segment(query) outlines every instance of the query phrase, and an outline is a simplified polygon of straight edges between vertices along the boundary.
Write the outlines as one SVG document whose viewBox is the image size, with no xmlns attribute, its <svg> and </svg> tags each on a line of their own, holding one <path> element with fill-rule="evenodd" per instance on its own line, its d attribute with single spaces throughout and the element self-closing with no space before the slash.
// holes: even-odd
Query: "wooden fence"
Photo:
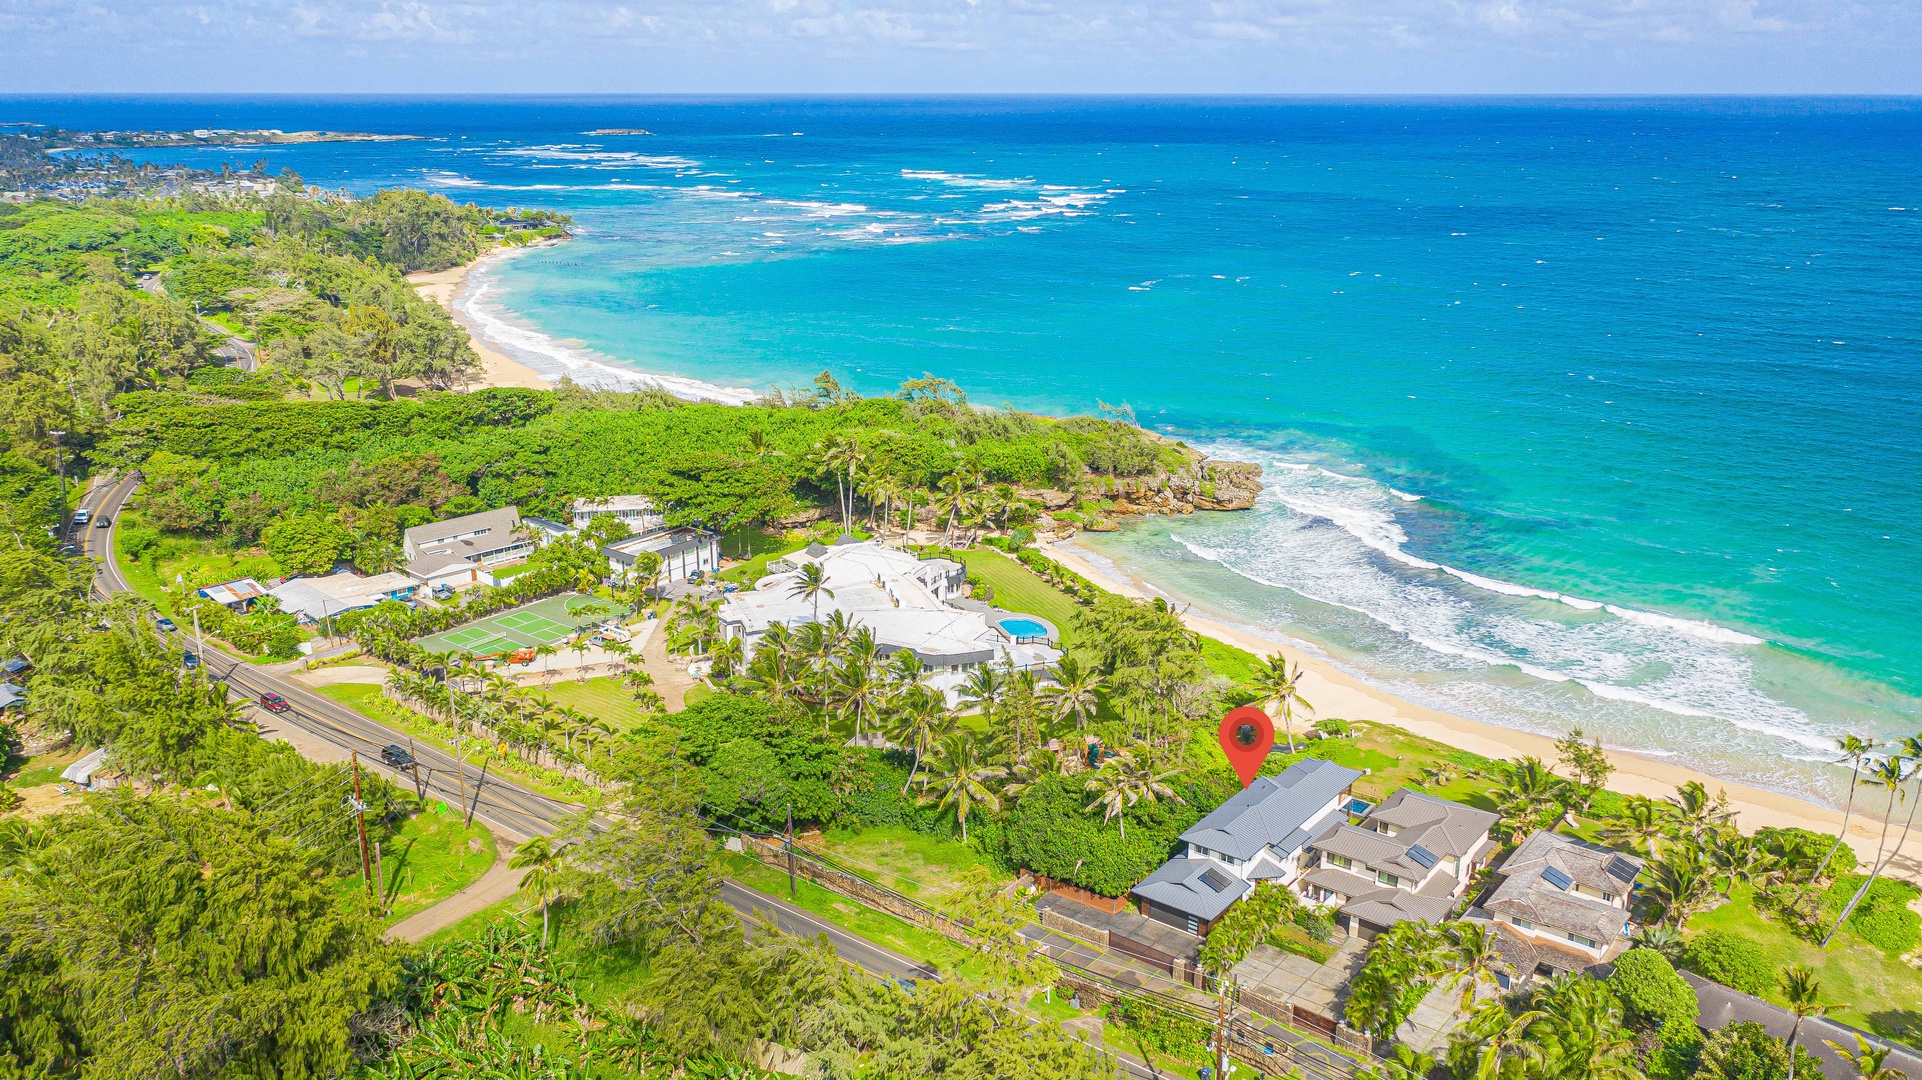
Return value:
<svg viewBox="0 0 1922 1080">
<path fill-rule="evenodd" d="M 1129 909 L 1130 905 L 1126 897 L 1105 897 L 1080 887 L 1035 874 L 1035 884 L 1046 891 L 1108 914 L 1115 914 Z"/>
</svg>

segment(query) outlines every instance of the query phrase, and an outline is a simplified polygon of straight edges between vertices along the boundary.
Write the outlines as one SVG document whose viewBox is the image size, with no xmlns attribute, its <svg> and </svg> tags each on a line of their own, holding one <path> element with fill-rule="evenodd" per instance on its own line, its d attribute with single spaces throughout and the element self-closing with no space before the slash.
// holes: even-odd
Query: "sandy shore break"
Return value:
<svg viewBox="0 0 1922 1080">
<path fill-rule="evenodd" d="M 1343 672 L 1300 648 L 1190 612 L 1182 617 L 1193 631 L 1264 657 L 1279 652 L 1303 668 L 1302 695 L 1315 704 L 1318 715 L 1390 725 L 1444 744 L 1494 759 L 1511 760 L 1531 755 L 1554 765 L 1556 759 L 1554 740 L 1452 715 L 1405 701 Z M 1704 773 L 1628 752 L 1610 750 L 1609 755 L 1616 768 L 1608 786 L 1610 790 L 1659 798 L 1672 794 L 1678 785 L 1697 780 L 1711 791 L 1725 791 L 1744 831 L 1767 827 L 1796 827 L 1834 834 L 1841 828 L 1843 812 L 1783 794 L 1722 780 Z M 1039 544 L 1045 554 L 1105 589 L 1127 596 L 1147 599 L 1152 594 L 1134 581 L 1119 581 L 1070 544 Z M 1879 807 L 1867 807 L 1859 797 L 1857 811 L 1850 823 L 1849 841 L 1865 864 L 1874 855 L 1880 835 Z M 1922 883 L 1922 837 L 1913 837 L 1890 866 L 1891 875 Z"/>
<path fill-rule="evenodd" d="M 483 373 L 473 384 L 478 387 L 515 387 L 551 390 L 554 383 L 493 347 L 453 305 L 469 271 L 494 252 L 489 252 L 474 261 L 442 271 L 407 275 L 406 279 L 423 298 L 441 306 L 468 335 L 471 345 L 481 361 Z"/>
</svg>

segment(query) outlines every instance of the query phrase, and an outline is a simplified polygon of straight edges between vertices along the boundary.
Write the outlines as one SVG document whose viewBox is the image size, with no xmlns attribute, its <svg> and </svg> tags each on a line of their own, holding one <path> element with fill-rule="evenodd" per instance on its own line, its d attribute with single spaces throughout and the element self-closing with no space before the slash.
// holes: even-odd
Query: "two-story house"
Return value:
<svg viewBox="0 0 1922 1080">
<path fill-rule="evenodd" d="M 1309 839 L 1332 822 L 1345 820 L 1345 807 L 1362 772 L 1319 759 L 1308 759 L 1295 763 L 1274 777 L 1260 777 L 1180 835 L 1185 850 L 1156 870 L 1133 889 L 1141 914 L 1192 933 L 1205 934 L 1210 924 L 1260 881 L 1272 880 L 1290 884 L 1301 875 L 1301 852 Z"/>
<path fill-rule="evenodd" d="M 1489 833 L 1498 820 L 1497 815 L 1402 787 L 1356 824 L 1338 821 L 1316 836 L 1308 845 L 1307 868 L 1298 888 L 1306 899 L 1338 908 L 1350 931 L 1368 938 L 1403 920 L 1442 922 L 1496 848 Z"/>
<path fill-rule="evenodd" d="M 1602 962 L 1625 941 L 1632 889 L 1645 864 L 1643 859 L 1543 830 L 1531 834 L 1497 870 L 1505 880 L 1482 905 L 1492 922 L 1536 943 L 1543 943 Z M 1578 958 L 1557 963 L 1553 958 L 1542 962 L 1551 974 L 1583 966 Z"/>
</svg>

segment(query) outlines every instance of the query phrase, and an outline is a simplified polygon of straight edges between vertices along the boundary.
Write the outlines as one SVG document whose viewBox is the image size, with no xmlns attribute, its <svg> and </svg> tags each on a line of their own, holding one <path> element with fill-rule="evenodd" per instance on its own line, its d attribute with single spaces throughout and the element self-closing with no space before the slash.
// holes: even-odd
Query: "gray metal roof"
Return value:
<svg viewBox="0 0 1922 1080">
<path fill-rule="evenodd" d="M 489 548 L 504 546 L 511 541 L 511 534 L 520 519 L 517 507 L 509 506 L 413 527 L 405 530 L 404 540 L 419 549 L 433 547 L 449 538 L 484 531 L 490 541 L 482 546 Z"/>
<path fill-rule="evenodd" d="M 1180 839 L 1209 850 L 1221 852 L 1239 859 L 1249 858 L 1266 846 L 1279 843 L 1299 829 L 1363 775 L 1360 771 L 1311 757 L 1297 762 L 1275 777 L 1260 777 L 1180 835 Z"/>
<path fill-rule="evenodd" d="M 1678 974 L 1695 990 L 1700 1010 L 1698 1025 L 1713 1031 L 1734 1022 L 1758 1022 L 1773 1036 L 1786 1040 L 1794 1029 L 1794 1016 L 1788 1010 L 1714 982 L 1688 971 L 1678 970 Z M 1822 1017 L 1809 1017 L 1803 1021 L 1798 1042 L 1818 1059 L 1827 1080 L 1855 1080 L 1856 1072 L 1825 1043 L 1830 1040 L 1854 1051 L 1856 1029 Z M 1922 1077 L 1922 1055 L 1906 1047 L 1864 1032 L 1872 1045 L 1893 1047 L 1887 1065 L 1912 1078 Z"/>
<path fill-rule="evenodd" d="M 1213 920 L 1253 887 L 1210 859 L 1178 857 L 1165 863 L 1133 889 L 1134 894 L 1202 921 Z"/>
</svg>

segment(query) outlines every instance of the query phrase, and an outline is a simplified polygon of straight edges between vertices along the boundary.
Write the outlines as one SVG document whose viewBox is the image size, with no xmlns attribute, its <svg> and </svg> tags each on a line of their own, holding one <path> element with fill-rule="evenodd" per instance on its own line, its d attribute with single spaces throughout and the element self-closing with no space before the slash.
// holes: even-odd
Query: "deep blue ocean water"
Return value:
<svg viewBox="0 0 1922 1080">
<path fill-rule="evenodd" d="M 1344 666 L 1425 704 L 1548 734 L 1578 723 L 1607 742 L 1789 791 L 1832 796 L 1831 736 L 1848 730 L 1892 738 L 1922 730 L 1922 100 L 1129 100 L 271 99 L 0 99 L 0 118 L 100 127 L 344 129 L 423 134 L 429 141 L 174 153 L 200 164 L 263 158 L 329 187 L 421 186 L 488 204 L 556 207 L 576 215 L 580 240 L 496 263 L 472 277 L 465 308 L 493 337 L 535 367 L 589 381 L 656 372 L 678 389 L 724 397 L 807 380 L 822 368 L 871 393 L 927 371 L 957 379 L 977 401 L 1061 412 L 1125 404 L 1146 425 L 1266 467 L 1268 490 L 1255 512 L 1145 522 L 1084 542 L 1102 557 L 1217 616 L 1307 642 Z M 601 127 L 645 127 L 652 136 L 588 136 Z"/>
</svg>

